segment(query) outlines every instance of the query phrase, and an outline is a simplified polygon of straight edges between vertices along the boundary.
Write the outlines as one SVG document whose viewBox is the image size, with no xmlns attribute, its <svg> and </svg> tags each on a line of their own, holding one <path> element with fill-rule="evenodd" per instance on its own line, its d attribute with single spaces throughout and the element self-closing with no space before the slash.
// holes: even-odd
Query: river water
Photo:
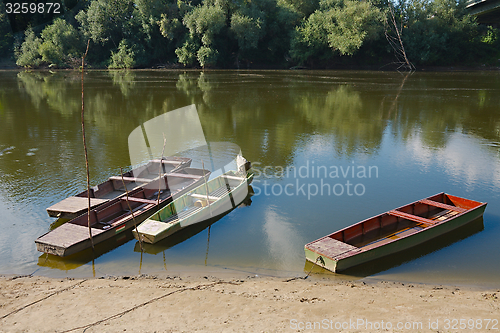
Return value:
<svg viewBox="0 0 500 333">
<path fill-rule="evenodd" d="M 91 184 L 95 185 L 131 166 L 127 138 L 132 130 L 150 119 L 169 111 L 192 104 L 196 106 L 205 137 L 208 143 L 227 142 L 239 146 L 247 159 L 253 162 L 255 177 L 252 187 L 255 194 L 247 202 L 209 226 L 205 225 L 141 251 L 129 234 L 125 234 L 99 251 L 94 259 L 89 255 L 63 260 L 37 253 L 34 240 L 55 226 L 55 220 L 46 214 L 45 208 L 86 188 L 86 183 L 80 119 L 81 103 L 81 76 L 75 72 L 30 72 L 2 71 L 0 78 L 0 274 L 32 274 L 51 276 L 133 275 L 144 273 L 183 271 L 211 272 L 219 270 L 263 275 L 302 276 L 310 271 L 332 279 L 368 277 L 372 279 L 483 286 L 500 286 L 500 83 L 497 72 L 448 72 L 402 74 L 395 72 L 355 71 L 93 71 L 85 74 L 86 127 L 91 179 Z M 304 244 L 363 219 L 439 192 L 444 192 L 488 203 L 484 218 L 459 231 L 418 248 L 342 274 L 333 275 L 305 263 Z"/>
</svg>

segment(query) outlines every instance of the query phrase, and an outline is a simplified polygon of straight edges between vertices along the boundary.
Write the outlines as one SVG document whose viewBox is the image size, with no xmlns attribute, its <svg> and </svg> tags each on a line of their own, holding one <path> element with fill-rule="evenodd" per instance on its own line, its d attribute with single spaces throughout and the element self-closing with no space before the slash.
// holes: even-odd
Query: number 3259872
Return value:
<svg viewBox="0 0 500 333">
<path fill-rule="evenodd" d="M 6 14 L 23 14 L 32 13 L 30 14 L 39 13 L 48 13 L 61 14 L 61 3 L 52 3 L 48 2 L 46 3 L 5 3 L 6 9 Z"/>
</svg>

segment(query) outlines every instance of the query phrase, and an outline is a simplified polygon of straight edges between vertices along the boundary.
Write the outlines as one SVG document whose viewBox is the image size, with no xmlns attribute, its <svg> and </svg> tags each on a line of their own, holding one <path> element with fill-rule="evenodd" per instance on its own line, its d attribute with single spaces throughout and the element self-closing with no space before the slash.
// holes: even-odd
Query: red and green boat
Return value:
<svg viewBox="0 0 500 333">
<path fill-rule="evenodd" d="M 472 222 L 483 215 L 487 203 L 475 201 L 443 193 L 435 195 L 406 205 L 370 218 L 335 232 L 305 245 L 305 254 L 307 260 L 333 272 L 337 272 L 395 253 L 411 248 Z"/>
<path fill-rule="evenodd" d="M 162 175 L 175 172 L 190 166 L 192 159 L 184 157 L 170 156 L 164 157 L 160 160 L 156 159 L 150 161 L 146 164 L 124 173 L 123 175 L 113 176 L 102 183 L 90 189 L 90 193 L 91 207 L 93 208 L 103 204 L 109 201 L 126 195 L 126 190 L 131 191 L 139 187 L 143 187 L 160 177 L 160 169 Z M 67 198 L 51 206 L 46 209 L 49 216 L 70 220 L 86 212 L 88 208 L 88 198 L 87 189 L 73 196 Z"/>
<path fill-rule="evenodd" d="M 131 191 L 127 195 L 118 197 L 108 201 L 90 210 L 90 219 L 87 212 L 69 221 L 41 236 L 35 240 L 38 251 L 64 257 L 82 251 L 91 247 L 91 242 L 88 225 L 90 220 L 90 230 L 92 234 L 92 241 L 94 245 L 106 241 L 116 235 L 139 224 L 152 214 L 171 202 L 175 198 L 203 184 L 211 174 L 210 170 L 186 167 L 163 175 L 159 178 L 154 179 L 145 186 L 138 187 Z"/>
</svg>

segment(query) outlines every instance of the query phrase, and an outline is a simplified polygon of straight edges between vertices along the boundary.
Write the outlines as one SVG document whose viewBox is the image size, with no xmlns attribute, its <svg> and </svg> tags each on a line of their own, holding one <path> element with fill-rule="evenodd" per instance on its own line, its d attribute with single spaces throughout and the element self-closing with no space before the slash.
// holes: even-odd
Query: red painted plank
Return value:
<svg viewBox="0 0 500 333">
<path fill-rule="evenodd" d="M 140 198 L 132 197 L 122 197 L 121 200 L 125 201 L 129 200 L 128 201 L 144 203 L 151 204 L 157 204 L 157 200 L 152 200 Z"/>
<path fill-rule="evenodd" d="M 460 212 L 465 212 L 467 209 L 450 205 L 449 205 L 431 200 L 425 199 L 418 201 L 421 203 L 432 206 L 442 208 L 448 210 Z"/>
<path fill-rule="evenodd" d="M 388 212 L 387 213 L 387 214 L 403 218 L 409 220 L 430 225 L 434 225 L 436 222 L 429 219 L 414 215 L 406 213 L 396 210 L 392 210 Z"/>
</svg>

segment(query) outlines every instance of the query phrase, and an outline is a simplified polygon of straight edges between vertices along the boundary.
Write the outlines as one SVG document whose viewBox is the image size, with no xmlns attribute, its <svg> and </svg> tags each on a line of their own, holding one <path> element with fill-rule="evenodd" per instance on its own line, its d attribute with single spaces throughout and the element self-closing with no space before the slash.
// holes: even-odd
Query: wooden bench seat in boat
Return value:
<svg viewBox="0 0 500 333">
<path fill-rule="evenodd" d="M 189 195 L 192 197 L 198 199 L 207 199 L 207 195 L 193 193 L 193 194 Z M 208 199 L 214 201 L 215 201 L 221 198 L 218 198 L 220 197 L 210 196 L 209 194 Z"/>
<path fill-rule="evenodd" d="M 392 210 L 386 213 L 393 216 L 395 216 L 400 217 L 408 220 L 417 222 L 422 223 L 428 225 L 433 225 L 437 222 L 426 218 L 406 213 L 396 210 Z"/>
<path fill-rule="evenodd" d="M 447 210 L 455 211 L 460 212 L 465 212 L 467 209 L 450 205 L 449 205 L 431 200 L 425 199 L 421 200 L 419 200 L 419 202 L 424 204 L 440 208 Z"/>
<path fill-rule="evenodd" d="M 149 204 L 157 204 L 157 200 L 153 200 L 140 198 L 134 197 L 122 197 L 121 200 L 126 201 L 137 202 Z"/>
<path fill-rule="evenodd" d="M 173 160 L 161 159 L 163 160 L 158 159 L 154 159 L 151 161 L 158 163 L 162 162 L 162 164 L 167 164 L 165 163 L 172 164 L 180 164 L 185 163 L 185 162 Z"/>
<path fill-rule="evenodd" d="M 57 216 L 57 214 L 66 213 L 77 215 L 84 212 L 88 209 L 88 198 L 82 197 L 73 196 L 65 199 L 46 209 L 48 210 L 50 216 Z M 91 198 L 91 207 L 97 206 L 108 201 L 107 199 L 103 199 Z M 50 214 L 54 211 L 53 215 Z"/>
<path fill-rule="evenodd" d="M 145 178 L 129 177 L 123 177 L 123 181 L 135 182 L 148 183 L 152 181 L 152 179 Z M 108 180 L 121 181 L 122 181 L 122 177 L 120 176 L 112 176 L 108 178 L 110 179 Z"/>
<path fill-rule="evenodd" d="M 222 175 L 221 177 L 223 178 L 235 180 L 242 181 L 243 181 L 247 178 L 241 177 L 239 177 L 227 175 Z"/>
<path fill-rule="evenodd" d="M 173 176 L 181 178 L 194 179 L 199 179 L 203 176 L 194 175 L 190 174 L 174 173 L 170 173 L 166 175 L 168 176 L 167 177 Z"/>
</svg>

